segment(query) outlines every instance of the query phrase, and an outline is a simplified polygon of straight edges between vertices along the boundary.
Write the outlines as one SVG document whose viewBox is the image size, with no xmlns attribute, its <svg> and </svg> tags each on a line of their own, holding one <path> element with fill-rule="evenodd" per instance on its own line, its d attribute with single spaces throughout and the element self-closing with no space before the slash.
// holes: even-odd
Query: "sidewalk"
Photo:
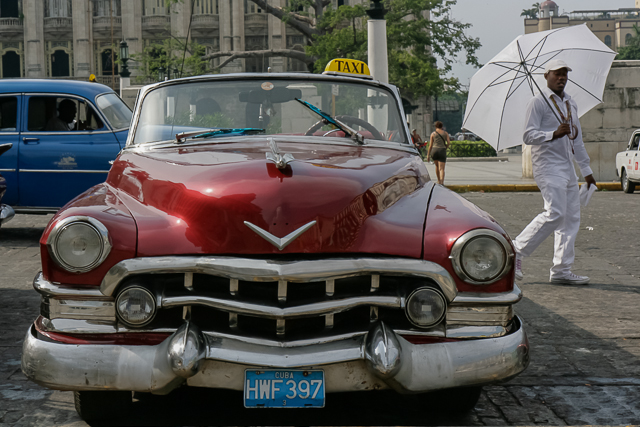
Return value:
<svg viewBox="0 0 640 427">
<path fill-rule="evenodd" d="M 497 158 L 476 159 L 468 158 L 448 158 L 445 169 L 445 187 L 457 192 L 480 191 L 503 192 L 526 191 L 539 191 L 534 180 L 522 177 L 522 154 L 504 154 L 500 153 Z M 621 190 L 620 182 L 599 182 L 597 185 L 600 190 Z M 437 181 L 435 170 L 435 165 L 424 162 L 433 181 Z"/>
</svg>

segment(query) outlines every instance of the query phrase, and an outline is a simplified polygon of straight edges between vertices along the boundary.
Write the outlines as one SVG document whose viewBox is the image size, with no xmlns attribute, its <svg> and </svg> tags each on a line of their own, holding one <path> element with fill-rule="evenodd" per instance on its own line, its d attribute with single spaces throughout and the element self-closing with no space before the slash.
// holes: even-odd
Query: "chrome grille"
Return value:
<svg viewBox="0 0 640 427">
<path fill-rule="evenodd" d="M 409 288 L 429 284 L 437 286 L 434 282 L 406 277 L 382 276 L 378 274 L 346 277 L 315 282 L 292 282 L 285 280 L 262 282 L 223 278 L 206 274 L 184 273 L 182 286 L 164 286 L 158 300 L 159 308 L 166 309 L 188 307 L 194 321 L 206 330 L 210 328 L 219 332 L 227 331 L 255 336 L 268 336 L 274 333 L 276 337 L 332 334 L 335 326 L 342 332 L 352 332 L 356 330 L 367 330 L 370 322 L 379 319 L 379 309 L 384 308 L 388 312 L 397 311 L 401 316 L 393 316 L 398 327 L 403 328 L 411 327 L 404 317 L 404 295 L 410 292 Z M 130 282 L 140 286 L 152 287 L 153 275 L 133 278 Z"/>
</svg>

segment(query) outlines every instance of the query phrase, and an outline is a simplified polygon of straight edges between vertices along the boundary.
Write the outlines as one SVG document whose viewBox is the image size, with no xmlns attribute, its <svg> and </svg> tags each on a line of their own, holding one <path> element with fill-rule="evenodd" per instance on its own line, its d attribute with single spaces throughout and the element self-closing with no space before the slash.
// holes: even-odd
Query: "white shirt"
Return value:
<svg viewBox="0 0 640 427">
<path fill-rule="evenodd" d="M 578 116 L 577 105 L 565 91 L 563 100 L 546 86 L 541 94 L 537 95 L 529 101 L 527 108 L 524 133 L 523 137 L 524 143 L 531 146 L 533 170 L 534 177 L 539 176 L 554 175 L 568 178 L 575 177 L 575 172 L 572 160 L 576 160 L 583 176 L 591 175 L 590 159 L 586 151 L 582 137 L 582 132 Z M 578 137 L 572 141 L 567 136 L 553 140 L 553 133 L 558 127 L 560 123 L 556 117 L 560 116 L 551 98 L 555 99 L 565 118 L 568 118 L 566 103 L 567 99 L 572 110 L 573 125 L 578 128 Z M 547 98 L 548 104 L 543 97 Z"/>
</svg>

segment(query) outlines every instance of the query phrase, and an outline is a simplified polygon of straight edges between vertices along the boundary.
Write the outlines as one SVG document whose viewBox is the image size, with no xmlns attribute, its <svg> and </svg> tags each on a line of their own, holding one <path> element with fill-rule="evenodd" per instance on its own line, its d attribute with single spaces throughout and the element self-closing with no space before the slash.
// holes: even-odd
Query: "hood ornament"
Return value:
<svg viewBox="0 0 640 427">
<path fill-rule="evenodd" d="M 280 152 L 279 148 L 273 138 L 269 138 L 269 144 L 271 152 L 266 153 L 266 158 L 274 163 L 278 169 L 284 169 L 291 161 L 295 160 L 292 154 L 287 153 L 282 156 Z"/>
<path fill-rule="evenodd" d="M 277 247 L 280 250 L 282 250 L 298 237 L 311 227 L 316 224 L 315 220 L 299 228 L 281 239 L 255 225 L 247 221 L 244 221 L 244 224 L 270 243 Z"/>
</svg>

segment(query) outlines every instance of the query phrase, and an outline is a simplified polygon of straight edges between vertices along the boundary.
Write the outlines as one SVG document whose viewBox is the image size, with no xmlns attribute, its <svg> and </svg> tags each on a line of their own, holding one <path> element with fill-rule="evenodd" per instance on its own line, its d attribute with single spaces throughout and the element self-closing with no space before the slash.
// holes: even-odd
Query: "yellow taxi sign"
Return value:
<svg viewBox="0 0 640 427">
<path fill-rule="evenodd" d="M 342 58 L 338 58 L 330 61 L 325 68 L 323 74 L 340 75 L 344 75 L 372 79 L 371 74 L 368 66 L 365 62 L 352 59 Z"/>
</svg>

